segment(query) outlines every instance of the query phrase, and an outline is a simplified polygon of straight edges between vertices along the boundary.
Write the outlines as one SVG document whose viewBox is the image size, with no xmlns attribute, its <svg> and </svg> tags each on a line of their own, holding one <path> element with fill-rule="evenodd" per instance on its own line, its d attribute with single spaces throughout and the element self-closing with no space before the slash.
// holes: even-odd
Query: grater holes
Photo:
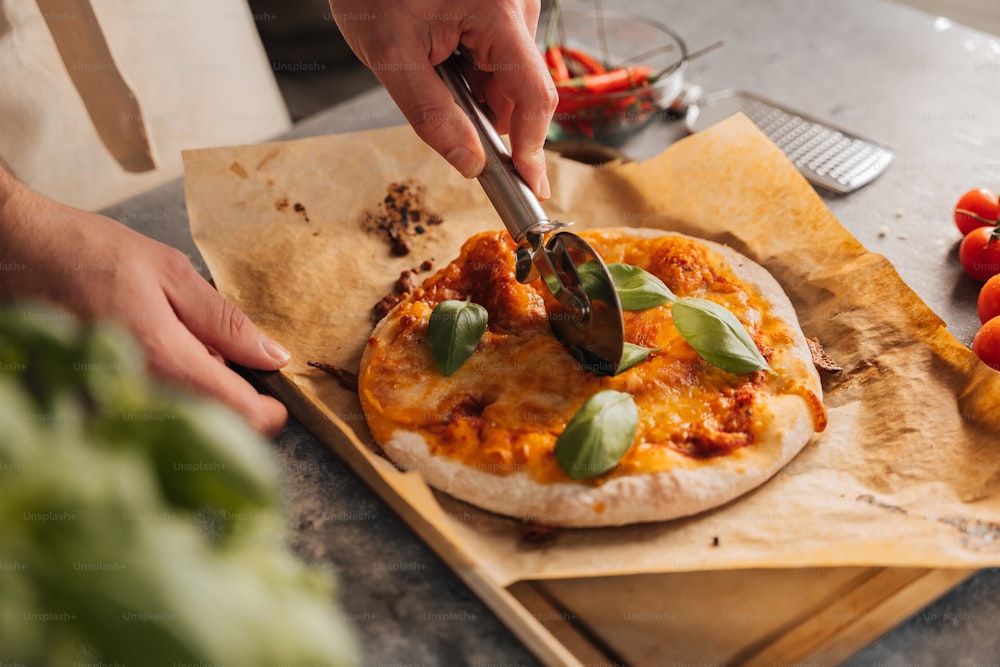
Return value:
<svg viewBox="0 0 1000 667">
<path fill-rule="evenodd" d="M 881 149 L 872 150 L 870 155 L 848 172 L 839 177 L 835 177 L 838 182 L 846 185 L 855 183 L 866 182 L 882 171 L 891 157 L 891 154 Z"/>
<path fill-rule="evenodd" d="M 793 148 L 788 157 L 798 166 L 803 166 L 807 160 L 811 158 L 816 148 L 829 139 L 832 134 L 831 131 L 817 124 L 812 124 L 808 131 L 800 137 L 798 146 Z"/>
<path fill-rule="evenodd" d="M 745 94 L 740 94 L 735 97 L 740 101 L 739 110 L 761 130 L 811 182 L 840 193 L 853 191 L 877 177 L 893 159 L 893 152 L 874 143 L 799 114 Z"/>
<path fill-rule="evenodd" d="M 845 159 L 845 154 L 850 148 L 852 144 L 852 140 L 846 137 L 841 134 L 835 143 L 813 159 L 808 165 L 809 168 L 817 171 L 817 173 L 823 173 L 834 165 L 838 164 Z"/>
<path fill-rule="evenodd" d="M 835 167 L 829 170 L 830 176 L 834 178 L 839 178 L 848 174 L 860 164 L 870 157 L 876 151 L 873 147 L 867 144 L 862 144 L 859 150 L 854 151 L 852 155 L 847 159 L 842 161 Z"/>
</svg>

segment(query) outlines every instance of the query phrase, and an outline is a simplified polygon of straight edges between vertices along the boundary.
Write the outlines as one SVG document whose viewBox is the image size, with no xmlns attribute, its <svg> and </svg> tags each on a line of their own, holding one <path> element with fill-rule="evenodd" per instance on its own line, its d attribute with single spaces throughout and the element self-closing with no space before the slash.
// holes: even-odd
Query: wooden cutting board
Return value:
<svg viewBox="0 0 1000 667">
<path fill-rule="evenodd" d="M 517 582 L 507 587 L 499 586 L 454 549 L 408 502 L 394 492 L 337 428 L 280 373 L 256 373 L 258 380 L 288 407 L 291 413 L 324 444 L 340 456 L 449 566 L 542 662 L 551 666 L 594 665 L 652 667 L 673 664 L 744 666 L 794 664 L 836 665 L 975 573 L 968 569 L 941 570 L 908 568 L 817 568 L 704 571 Z"/>
<path fill-rule="evenodd" d="M 822 569 L 717 571 L 519 583 L 510 588 L 515 598 L 544 624 L 552 639 L 569 648 L 582 664 L 635 665 L 781 665 L 785 664 L 836 665 L 974 573 L 970 571 L 890 568 L 830 568 Z"/>
</svg>

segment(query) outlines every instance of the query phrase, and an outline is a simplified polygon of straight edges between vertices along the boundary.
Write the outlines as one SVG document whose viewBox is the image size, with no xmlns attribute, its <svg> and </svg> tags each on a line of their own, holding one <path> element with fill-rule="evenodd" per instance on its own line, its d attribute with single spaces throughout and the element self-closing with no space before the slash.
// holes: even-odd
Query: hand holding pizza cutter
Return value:
<svg viewBox="0 0 1000 667">
<path fill-rule="evenodd" d="M 529 283 L 541 276 L 555 300 L 546 299 L 549 321 L 556 335 L 576 352 L 589 371 L 602 375 L 614 375 L 620 366 L 624 345 L 622 308 L 606 265 L 589 243 L 575 234 L 560 230 L 571 224 L 550 220 L 532 191 L 515 169 L 512 157 L 472 92 L 460 68 L 457 54 L 435 68 L 459 106 L 468 115 L 476 129 L 485 150 L 486 165 L 478 180 L 518 246 L 516 253 L 516 277 L 520 283 Z"/>
</svg>

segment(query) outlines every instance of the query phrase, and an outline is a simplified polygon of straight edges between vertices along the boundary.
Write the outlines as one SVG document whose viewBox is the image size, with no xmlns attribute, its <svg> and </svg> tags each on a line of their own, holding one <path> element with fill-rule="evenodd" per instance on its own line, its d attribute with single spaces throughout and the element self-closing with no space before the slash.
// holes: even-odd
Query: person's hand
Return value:
<svg viewBox="0 0 1000 667">
<path fill-rule="evenodd" d="M 150 372 L 184 388 L 220 399 L 245 416 L 251 425 L 269 437 L 278 433 L 287 421 L 287 409 L 273 397 L 262 395 L 223 362 L 223 358 L 253 369 L 275 370 L 287 364 L 289 353 L 259 332 L 255 325 L 202 278 L 182 252 L 142 235 L 109 218 L 63 205 L 29 190 L 0 169 L 0 258 L 12 270 L 0 272 L 0 299 L 40 299 L 59 305 L 86 321 L 101 319 L 114 320 L 132 331 L 145 351 Z"/>
<path fill-rule="evenodd" d="M 449 57 L 460 46 L 471 61 L 470 84 L 490 110 L 497 131 L 509 134 L 514 164 L 531 189 L 543 200 L 550 196 L 542 147 L 557 100 L 556 90 L 534 39 L 539 11 L 539 0 L 329 0 L 334 19 L 357 57 L 375 73 L 419 136 L 467 178 L 478 176 L 485 164 L 485 155 L 473 126 L 454 101 L 433 68 Z"/>
</svg>

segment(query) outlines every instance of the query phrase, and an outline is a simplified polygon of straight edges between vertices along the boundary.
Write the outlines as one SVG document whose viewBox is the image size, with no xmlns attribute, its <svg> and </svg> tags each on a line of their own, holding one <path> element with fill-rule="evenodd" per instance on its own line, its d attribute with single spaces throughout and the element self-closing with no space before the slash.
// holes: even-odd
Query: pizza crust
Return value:
<svg viewBox="0 0 1000 667">
<path fill-rule="evenodd" d="M 739 448 L 725 455 L 692 462 L 688 456 L 674 452 L 677 465 L 671 470 L 613 477 L 598 486 L 591 482 L 537 482 L 525 470 L 498 474 L 474 468 L 458 460 L 432 454 L 425 438 L 418 432 L 397 428 L 380 443 L 386 455 L 404 470 L 418 470 L 430 486 L 486 510 L 547 525 L 577 527 L 615 526 L 641 522 L 662 521 L 695 514 L 724 504 L 763 484 L 787 463 L 807 444 L 817 428 L 815 409 L 806 396 L 810 393 L 821 402 L 822 388 L 793 306 L 782 288 L 766 269 L 729 247 L 700 239 L 694 239 L 722 256 L 738 279 L 757 290 L 758 295 L 768 302 L 769 312 L 793 331 L 792 343 L 782 351 L 796 368 L 795 380 L 803 384 L 805 392 L 769 396 L 766 405 L 754 404 L 755 414 L 762 414 L 764 427 L 752 446 Z M 376 326 L 371 336 L 385 343 L 395 338 L 400 324 L 392 312 Z M 660 230 L 637 228 L 601 229 L 638 238 L 668 236 L 689 237 Z M 362 402 L 370 421 L 380 418 L 380 406 L 369 405 L 362 394 Z M 370 365 L 372 345 L 368 345 L 362 358 L 362 375 Z"/>
</svg>

